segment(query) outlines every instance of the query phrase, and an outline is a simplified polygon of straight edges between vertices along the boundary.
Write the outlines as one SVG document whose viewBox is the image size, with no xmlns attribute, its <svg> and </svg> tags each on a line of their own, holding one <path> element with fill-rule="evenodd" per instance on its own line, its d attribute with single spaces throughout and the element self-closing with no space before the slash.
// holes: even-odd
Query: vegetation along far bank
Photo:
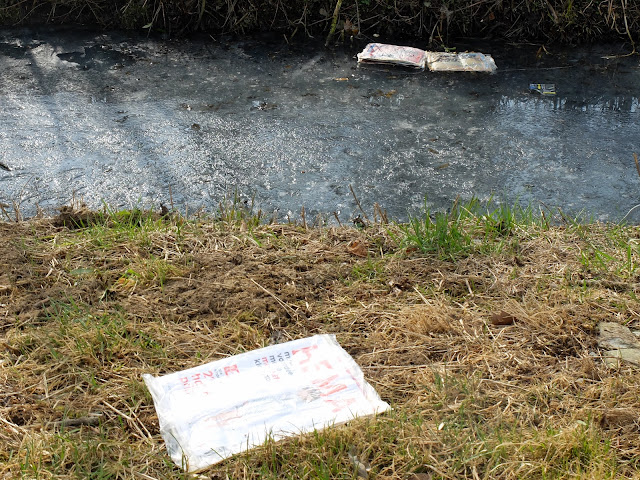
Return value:
<svg viewBox="0 0 640 480">
<path fill-rule="evenodd" d="M 131 29 L 140 31 L 161 32 L 174 37 L 200 31 L 216 34 L 246 34 L 259 31 L 280 31 L 289 39 L 298 36 L 326 38 L 339 42 L 352 38 L 374 39 L 374 34 L 387 38 L 401 35 L 423 39 L 428 47 L 443 46 L 458 37 L 478 37 L 519 42 L 562 43 L 569 44 L 612 40 L 629 42 L 633 49 L 640 38 L 640 2 L 628 0 L 524 0 L 517 2 L 501 0 L 264 0 L 102 0 L 4 0 L 0 5 L 0 25 L 11 26 L 38 23 L 67 24 L 87 24 L 103 28 Z"/>
</svg>

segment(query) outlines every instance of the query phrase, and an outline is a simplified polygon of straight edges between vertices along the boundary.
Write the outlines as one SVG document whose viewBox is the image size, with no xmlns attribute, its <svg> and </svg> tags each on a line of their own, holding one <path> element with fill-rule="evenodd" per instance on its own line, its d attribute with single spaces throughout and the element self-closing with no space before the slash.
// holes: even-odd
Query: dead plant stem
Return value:
<svg viewBox="0 0 640 480">
<path fill-rule="evenodd" d="M 349 186 L 350 190 L 359 209 L 362 213 L 364 217 L 367 221 L 369 223 L 371 223 L 369 218 L 366 213 L 362 207 L 358 198 L 357 197 L 351 184 Z"/>
<path fill-rule="evenodd" d="M 329 44 L 332 38 L 335 33 L 336 28 L 339 14 L 342 3 L 342 0 L 337 0 L 333 15 L 331 27 L 325 43 L 326 48 Z"/>
</svg>

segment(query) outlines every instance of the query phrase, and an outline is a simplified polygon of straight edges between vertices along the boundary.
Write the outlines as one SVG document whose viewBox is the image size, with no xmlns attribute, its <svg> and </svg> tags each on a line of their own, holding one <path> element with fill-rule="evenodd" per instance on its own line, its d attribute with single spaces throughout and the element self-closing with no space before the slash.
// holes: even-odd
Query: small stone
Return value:
<svg viewBox="0 0 640 480">
<path fill-rule="evenodd" d="M 615 368 L 619 366 L 620 361 L 626 361 L 640 366 L 640 349 L 636 348 L 623 348 L 619 349 L 605 351 L 604 359 L 606 364 L 611 367 Z"/>
<path fill-rule="evenodd" d="M 599 325 L 599 336 L 598 343 L 601 348 L 612 349 L 640 349 L 640 342 L 637 337 L 633 334 L 629 328 L 614 322 L 601 322 Z"/>
</svg>

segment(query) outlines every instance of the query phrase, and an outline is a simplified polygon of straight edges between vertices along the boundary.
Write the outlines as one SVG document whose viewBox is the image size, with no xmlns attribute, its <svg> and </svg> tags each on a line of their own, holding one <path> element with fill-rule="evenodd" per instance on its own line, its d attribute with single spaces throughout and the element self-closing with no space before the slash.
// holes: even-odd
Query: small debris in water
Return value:
<svg viewBox="0 0 640 480">
<path fill-rule="evenodd" d="M 268 110 L 277 109 L 278 105 L 274 103 L 270 103 L 265 101 L 253 101 L 252 104 L 251 110 L 263 110 L 261 111 Z"/>
<path fill-rule="evenodd" d="M 441 170 L 446 168 L 450 166 L 450 163 L 446 162 L 448 163 L 444 163 L 437 166 L 436 167 L 437 170 Z"/>
<path fill-rule="evenodd" d="M 199 131 L 201 128 L 200 124 L 196 123 L 194 123 L 191 125 L 191 129 L 195 131 Z"/>
<path fill-rule="evenodd" d="M 374 90 L 370 90 L 367 95 L 362 96 L 368 98 L 378 98 L 383 97 L 390 98 L 397 93 L 397 90 L 391 90 L 386 92 L 382 90 L 378 89 Z"/>
<path fill-rule="evenodd" d="M 530 84 L 529 89 L 530 93 L 537 93 L 543 95 L 556 95 L 555 84 Z"/>
</svg>

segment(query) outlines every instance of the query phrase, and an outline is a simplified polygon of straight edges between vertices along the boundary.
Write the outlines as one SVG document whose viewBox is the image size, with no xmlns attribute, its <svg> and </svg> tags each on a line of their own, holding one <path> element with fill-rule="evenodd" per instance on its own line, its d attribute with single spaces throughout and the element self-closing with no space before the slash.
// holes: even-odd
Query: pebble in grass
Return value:
<svg viewBox="0 0 640 480">
<path fill-rule="evenodd" d="M 627 327 L 614 322 L 601 322 L 599 325 L 599 334 L 598 343 L 601 348 L 606 349 L 604 359 L 608 366 L 617 367 L 621 361 L 629 362 L 640 366 L 640 342 L 635 334 Z"/>
</svg>

